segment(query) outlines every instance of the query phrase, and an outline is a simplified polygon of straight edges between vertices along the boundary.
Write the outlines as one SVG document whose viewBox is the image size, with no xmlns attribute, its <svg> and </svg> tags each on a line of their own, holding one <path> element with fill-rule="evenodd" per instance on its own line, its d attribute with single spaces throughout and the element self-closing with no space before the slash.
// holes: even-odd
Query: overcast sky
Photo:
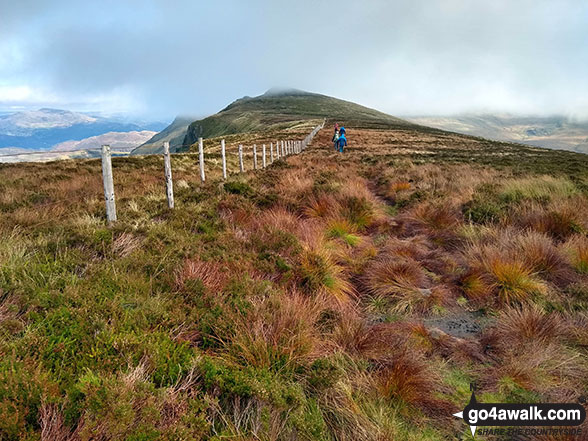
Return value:
<svg viewBox="0 0 588 441">
<path fill-rule="evenodd" d="M 0 0 L 0 109 L 47 106 L 70 109 L 121 112 L 166 120 L 178 114 L 202 115 L 214 113 L 238 97 L 259 95 L 272 86 L 293 87 L 344 98 L 397 115 L 473 112 L 505 112 L 527 114 L 564 114 L 588 120 L 588 1 L 582 0 L 335 0 L 191 0 L 102 0 L 93 2 L 74 0 Z"/>
</svg>

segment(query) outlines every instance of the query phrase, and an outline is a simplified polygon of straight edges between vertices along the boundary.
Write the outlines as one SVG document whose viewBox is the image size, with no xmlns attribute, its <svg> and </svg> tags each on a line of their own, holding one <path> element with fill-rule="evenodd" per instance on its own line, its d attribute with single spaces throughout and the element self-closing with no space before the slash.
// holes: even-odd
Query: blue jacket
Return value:
<svg viewBox="0 0 588 441">
<path fill-rule="evenodd" d="M 346 133 L 346 129 L 342 126 L 339 130 L 340 134 L 345 135 Z"/>
<path fill-rule="evenodd" d="M 347 146 L 347 140 L 344 134 L 342 135 L 341 135 L 337 142 L 337 146 L 341 148 L 342 147 Z"/>
</svg>

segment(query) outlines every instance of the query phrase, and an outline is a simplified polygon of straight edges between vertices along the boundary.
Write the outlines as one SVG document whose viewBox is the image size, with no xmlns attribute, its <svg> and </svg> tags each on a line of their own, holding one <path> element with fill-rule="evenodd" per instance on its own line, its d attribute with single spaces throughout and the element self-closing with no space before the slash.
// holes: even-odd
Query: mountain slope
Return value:
<svg viewBox="0 0 588 441">
<path fill-rule="evenodd" d="M 200 137 L 206 138 L 250 132 L 280 130 L 292 127 L 302 121 L 325 118 L 334 119 L 343 124 L 359 124 L 363 127 L 382 128 L 399 128 L 414 127 L 414 124 L 373 109 L 347 101 L 319 94 L 292 89 L 285 90 L 271 89 L 259 97 L 245 97 L 237 100 L 219 112 L 204 119 L 192 122 L 187 128 L 185 136 L 180 144 L 177 137 L 169 142 L 173 151 L 184 151 Z M 146 148 L 142 146 L 132 153 L 136 154 L 148 153 L 152 147 Z M 179 128 L 179 124 L 173 124 L 165 130 L 172 131 Z"/>
<path fill-rule="evenodd" d="M 170 125 L 160 132 L 156 134 L 132 152 L 132 154 L 150 154 L 161 153 L 162 149 L 162 144 L 166 141 L 170 142 L 170 145 L 176 147 L 182 144 L 188 127 L 194 119 L 186 117 L 177 116 Z"/>
<path fill-rule="evenodd" d="M 408 119 L 413 122 L 441 129 L 503 141 L 513 141 L 547 148 L 568 150 L 583 153 L 588 153 L 588 122 L 581 122 L 573 121 L 564 116 L 539 117 L 483 114 L 484 115 L 432 116 L 422 116 Z"/>
</svg>

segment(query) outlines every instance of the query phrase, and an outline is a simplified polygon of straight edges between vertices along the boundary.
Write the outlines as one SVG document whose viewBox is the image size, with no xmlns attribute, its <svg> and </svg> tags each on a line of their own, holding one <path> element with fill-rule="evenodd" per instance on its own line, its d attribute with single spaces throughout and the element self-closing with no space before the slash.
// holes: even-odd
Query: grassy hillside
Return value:
<svg viewBox="0 0 588 441">
<path fill-rule="evenodd" d="M 191 123 L 188 129 L 184 142 L 185 146 L 195 143 L 199 137 L 207 138 L 225 135 L 272 129 L 278 130 L 291 127 L 296 123 L 306 120 L 328 118 L 336 120 L 344 124 L 354 123 L 366 127 L 393 128 L 406 127 L 412 124 L 400 119 L 354 103 L 323 95 L 296 90 L 270 90 L 263 95 L 254 98 L 244 97 L 234 102 L 218 113 L 202 120 Z"/>
<path fill-rule="evenodd" d="M 131 153 L 132 155 L 151 154 L 163 153 L 163 142 L 167 141 L 175 148 L 182 145 L 188 127 L 193 120 L 194 119 L 183 117 L 176 117 L 172 123 L 163 130 L 152 137 L 146 142 L 135 149 Z"/>
<path fill-rule="evenodd" d="M 177 120 L 147 143 L 135 150 L 132 154 L 161 153 L 161 142 L 169 140 L 172 151 L 187 151 L 191 145 L 195 143 L 199 137 L 210 138 L 246 133 L 265 132 L 272 131 L 277 132 L 295 127 L 299 124 L 312 120 L 321 120 L 326 117 L 344 124 L 359 124 L 364 127 L 383 128 L 411 127 L 413 124 L 375 110 L 350 102 L 322 95 L 296 90 L 282 90 L 272 89 L 262 95 L 254 98 L 246 97 L 237 100 L 219 112 L 206 118 L 186 124 L 185 120 Z"/>
<path fill-rule="evenodd" d="M 304 154 L 275 162 L 265 170 L 232 176 L 223 184 L 215 139 L 206 141 L 207 181 L 200 184 L 195 153 L 177 154 L 172 158 L 176 193 L 176 210 L 166 210 L 161 157 L 151 156 L 112 159 L 120 222 L 105 226 L 99 160 L 0 165 L 0 440 L 323 440 L 376 441 L 470 439 L 469 427 L 450 415 L 462 409 L 469 399 L 469 382 L 478 383 L 478 400 L 486 402 L 573 402 L 588 394 L 588 156 L 494 142 L 407 125 L 382 118 L 380 128 L 372 122 L 349 121 L 349 147 L 344 155 L 335 154 L 330 144 L 331 120 Z M 236 172 L 236 144 L 246 142 L 246 164 L 251 165 L 250 145 L 306 135 L 308 126 L 228 136 L 229 170 Z"/>
</svg>

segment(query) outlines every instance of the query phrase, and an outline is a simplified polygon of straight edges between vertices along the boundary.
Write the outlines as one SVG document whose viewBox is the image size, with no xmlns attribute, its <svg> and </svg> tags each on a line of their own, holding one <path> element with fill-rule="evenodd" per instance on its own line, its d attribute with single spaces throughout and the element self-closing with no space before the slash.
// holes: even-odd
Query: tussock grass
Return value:
<svg viewBox="0 0 588 441">
<path fill-rule="evenodd" d="M 567 240 L 563 245 L 563 249 L 569 258 L 572 265 L 576 271 L 582 274 L 588 274 L 588 238 L 583 235 L 574 235 Z"/>
<path fill-rule="evenodd" d="M 314 244 L 304 246 L 300 258 L 300 282 L 302 287 L 310 294 L 322 294 L 326 293 L 332 296 L 339 301 L 344 303 L 349 301 L 354 294 L 353 286 L 349 282 L 342 267 L 336 263 L 332 251 L 323 243 L 319 242 Z"/>
<path fill-rule="evenodd" d="M 314 326 L 318 319 L 323 306 L 320 297 L 309 298 L 293 291 L 277 299 L 261 299 L 254 302 L 250 313 L 245 317 L 237 317 L 237 331 L 229 349 L 229 356 L 246 366 L 276 370 L 288 369 L 293 370 L 300 366 L 308 365 L 317 351 L 319 344 L 316 330 Z"/>
<path fill-rule="evenodd" d="M 346 244 L 353 247 L 358 245 L 361 241 L 361 237 L 355 234 L 356 230 L 355 226 L 346 220 L 332 220 L 327 226 L 326 237 L 332 239 L 340 239 Z"/>
<path fill-rule="evenodd" d="M 483 401 L 576 401 L 586 388 L 587 308 L 586 254 L 588 162 L 583 156 L 490 142 L 432 130 L 402 127 L 395 131 L 349 126 L 351 145 L 343 158 L 327 149 L 332 131 L 321 131 L 309 150 L 252 173 L 251 146 L 305 134 L 311 121 L 288 130 L 227 136 L 229 181 L 222 182 L 217 138 L 206 141 L 207 181 L 201 184 L 196 155 L 189 153 L 172 157 L 177 208 L 166 209 L 161 157 L 113 158 L 119 222 L 106 226 L 99 160 L 0 166 L 0 439 L 93 439 L 440 440 L 458 437 L 468 428 L 446 423 L 467 401 L 469 381 L 477 381 Z M 236 145 L 245 143 L 247 173 L 237 175 Z"/>
<path fill-rule="evenodd" d="M 492 288 L 497 294 L 499 299 L 506 304 L 521 303 L 526 301 L 535 295 L 544 295 L 547 291 L 547 287 L 531 270 L 526 267 L 522 263 L 509 261 L 501 261 L 498 257 L 485 263 L 485 268 L 489 277 Z"/>
</svg>

